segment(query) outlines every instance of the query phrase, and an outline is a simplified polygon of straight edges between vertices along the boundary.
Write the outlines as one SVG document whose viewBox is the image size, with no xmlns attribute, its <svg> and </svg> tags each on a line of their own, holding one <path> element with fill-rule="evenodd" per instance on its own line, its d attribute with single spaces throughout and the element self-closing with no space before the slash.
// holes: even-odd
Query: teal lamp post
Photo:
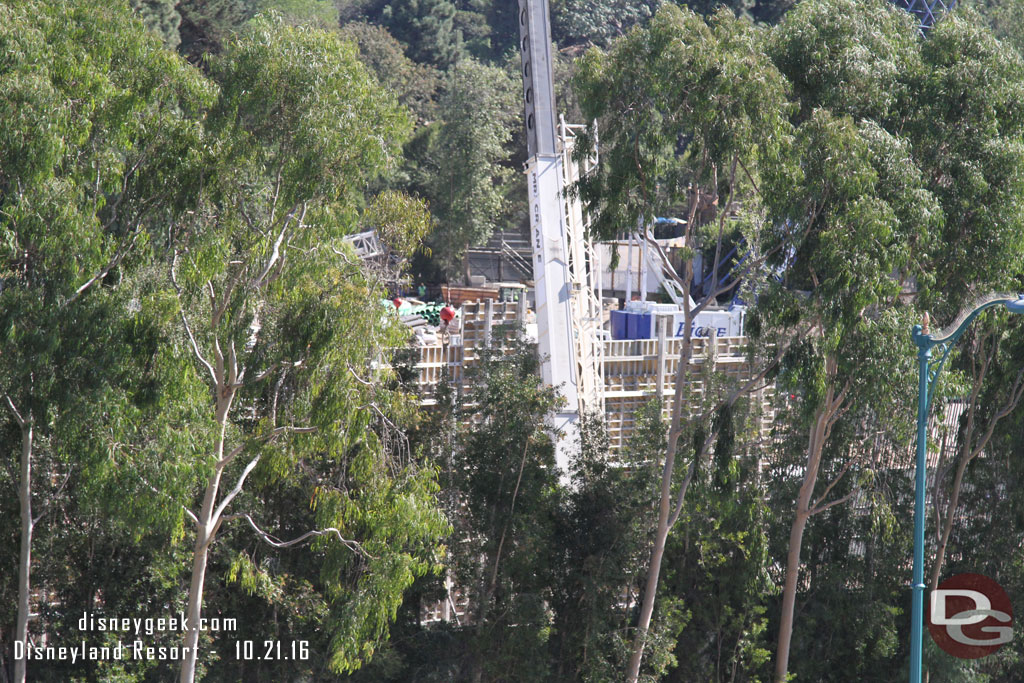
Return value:
<svg viewBox="0 0 1024 683">
<path fill-rule="evenodd" d="M 924 589 L 924 515 L 925 501 L 927 422 L 934 385 L 952 348 L 972 321 L 984 310 L 1001 305 L 1013 313 L 1024 313 L 1024 295 L 992 294 L 977 301 L 971 309 L 961 314 L 951 326 L 935 335 L 930 334 L 926 317 L 925 326 L 915 325 L 912 330 L 912 338 L 918 348 L 919 375 L 915 485 L 913 577 L 910 683 L 922 683 L 922 652 Z"/>
</svg>

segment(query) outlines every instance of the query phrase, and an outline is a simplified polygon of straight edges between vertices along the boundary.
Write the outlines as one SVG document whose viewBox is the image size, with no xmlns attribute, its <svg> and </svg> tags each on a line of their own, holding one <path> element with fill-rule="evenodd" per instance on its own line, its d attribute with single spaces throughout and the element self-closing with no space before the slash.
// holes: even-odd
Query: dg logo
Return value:
<svg viewBox="0 0 1024 683">
<path fill-rule="evenodd" d="M 1013 612 L 1009 597 L 998 583 L 982 574 L 966 573 L 953 576 L 943 582 L 931 593 L 927 618 L 928 627 L 933 639 L 940 648 L 952 656 L 964 659 L 974 659 L 990 655 L 1012 639 Z"/>
</svg>

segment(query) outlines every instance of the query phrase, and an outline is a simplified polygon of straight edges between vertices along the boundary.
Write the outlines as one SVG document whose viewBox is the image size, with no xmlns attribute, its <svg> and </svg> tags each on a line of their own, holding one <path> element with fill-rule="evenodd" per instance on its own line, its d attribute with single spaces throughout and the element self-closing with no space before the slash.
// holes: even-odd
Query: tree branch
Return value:
<svg viewBox="0 0 1024 683">
<path fill-rule="evenodd" d="M 529 435 L 524 443 L 523 452 L 516 482 L 511 500 L 509 514 L 503 527 L 498 546 L 495 553 L 495 557 L 491 575 L 488 593 L 492 595 L 496 586 L 502 549 L 509 526 L 511 524 L 524 470 L 528 452 L 529 445 L 532 439 L 532 435 Z"/>
<path fill-rule="evenodd" d="M 859 491 L 859 489 L 855 488 L 843 496 L 822 506 L 813 508 L 808 512 L 809 516 L 813 516 L 848 501 L 856 495 Z"/>
<path fill-rule="evenodd" d="M 264 443 L 268 443 L 274 440 L 283 433 L 317 433 L 318 427 L 306 427 L 282 426 L 276 428 L 256 441 Z M 243 442 L 234 448 L 215 465 L 218 469 L 222 470 L 236 457 L 245 449 L 247 442 Z"/>
<path fill-rule="evenodd" d="M 778 349 L 774 358 L 764 364 L 758 373 L 732 392 L 728 397 L 703 414 L 701 420 L 705 421 L 716 412 L 726 407 L 731 407 L 741 397 L 749 392 L 779 363 L 794 340 L 799 339 L 805 332 L 793 337 L 789 343 Z M 686 492 L 695 470 L 695 462 L 705 456 L 719 433 L 719 429 L 715 429 L 708 435 L 690 466 L 678 493 L 673 512 L 668 522 L 668 527 L 672 528 L 680 516 Z"/>
<path fill-rule="evenodd" d="M 247 382 L 242 381 L 247 369 L 243 368 L 239 373 L 237 382 L 233 384 L 233 388 L 239 388 L 243 386 L 255 384 L 267 378 L 277 370 L 283 368 L 298 368 L 302 366 L 305 359 L 293 362 L 283 361 L 279 361 L 272 364 L 264 370 L 258 375 Z"/>
<path fill-rule="evenodd" d="M 713 301 L 718 297 L 734 289 L 747 274 L 764 264 L 768 259 L 788 243 L 786 239 L 777 245 L 742 269 L 732 280 L 729 284 L 720 286 L 717 282 L 713 283 L 712 291 L 697 304 L 696 303 L 691 315 L 695 316 L 704 310 Z M 663 265 L 663 271 L 681 287 L 685 289 L 685 284 L 681 278 L 670 265 L 669 259 L 661 245 L 652 237 L 644 236 L 644 240 L 653 247 Z"/>
<path fill-rule="evenodd" d="M 70 470 L 64 477 L 62 483 L 58 488 L 42 506 L 42 508 L 38 515 L 32 520 L 32 525 L 34 526 L 46 515 L 55 500 L 65 488 L 70 478 L 71 475 Z"/>
<path fill-rule="evenodd" d="M 63 303 L 61 307 L 66 307 L 81 296 L 85 292 L 95 283 L 101 280 L 115 267 L 120 264 L 123 259 L 134 246 L 141 232 L 140 226 L 137 226 L 135 231 L 131 239 L 128 244 L 119 249 L 112 259 L 97 273 L 77 289 L 72 296 Z"/>
<path fill-rule="evenodd" d="M 176 270 L 178 255 L 176 252 L 170 270 L 172 283 L 174 287 L 179 305 L 179 313 L 184 327 L 191 344 L 193 352 L 198 361 L 207 369 L 213 382 L 215 391 L 218 384 L 218 380 L 216 372 L 210 362 L 205 359 L 199 349 L 196 339 L 188 322 L 181 296 L 181 289 L 177 281 L 176 274 Z"/>
<path fill-rule="evenodd" d="M 171 496 L 167 492 L 159 490 L 153 485 L 143 476 L 139 474 L 139 479 L 152 491 L 157 494 L 165 497 L 174 502 L 179 504 L 183 511 L 193 522 L 198 528 L 199 522 L 197 515 L 191 511 L 188 507 L 183 504 L 179 503 Z"/>
<path fill-rule="evenodd" d="M 820 505 L 827 497 L 831 491 L 846 474 L 854 463 L 860 460 L 859 456 L 851 456 L 847 461 L 837 476 L 828 484 L 820 497 L 811 504 L 812 511 Z"/>
<path fill-rule="evenodd" d="M 271 255 L 260 274 L 255 279 L 252 284 L 253 289 L 257 289 L 262 286 L 263 281 L 280 257 L 280 250 L 281 246 L 284 241 L 288 228 L 294 216 L 296 211 L 299 207 L 294 207 L 286 216 L 281 229 L 277 237 L 273 246 Z M 298 221 L 300 225 L 303 222 L 306 211 L 306 203 L 301 204 L 301 212 Z"/>
<path fill-rule="evenodd" d="M 4 397 L 14 417 L 20 428 L 24 428 L 27 424 L 27 421 L 22 416 L 13 402 L 13 401 L 9 395 L 5 393 Z"/>
<path fill-rule="evenodd" d="M 377 559 L 365 550 L 358 542 L 344 538 L 339 529 L 332 527 L 309 531 L 296 538 L 289 541 L 282 541 L 264 531 L 257 526 L 248 513 L 239 513 L 224 517 L 223 521 L 231 521 L 235 519 L 245 519 L 264 542 L 276 548 L 286 548 L 302 542 L 311 537 L 317 537 L 327 535 L 333 535 L 344 545 L 354 552 L 373 559 Z"/>
<path fill-rule="evenodd" d="M 371 387 L 374 385 L 370 382 L 361 378 L 357 373 L 350 363 L 346 362 L 347 367 L 350 373 L 354 378 L 358 382 L 364 386 Z"/>
<path fill-rule="evenodd" d="M 212 517 L 215 525 L 215 529 L 219 527 L 221 518 L 225 509 L 241 491 L 247 478 L 261 459 L 261 455 L 258 454 L 247 464 L 233 488 L 225 497 L 215 510 Z M 211 542 L 215 534 L 211 534 L 209 539 Z"/>
</svg>

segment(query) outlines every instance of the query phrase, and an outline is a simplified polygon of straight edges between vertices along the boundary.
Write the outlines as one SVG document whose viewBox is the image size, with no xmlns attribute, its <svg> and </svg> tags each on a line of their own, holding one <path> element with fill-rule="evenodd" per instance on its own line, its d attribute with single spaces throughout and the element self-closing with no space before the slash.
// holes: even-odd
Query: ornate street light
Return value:
<svg viewBox="0 0 1024 683">
<path fill-rule="evenodd" d="M 992 294 L 974 302 L 973 306 L 965 309 L 952 325 L 934 335 L 929 333 L 927 313 L 923 325 L 915 325 L 912 330 L 912 338 L 918 348 L 919 378 L 915 487 L 912 615 L 910 683 L 921 683 L 922 665 L 923 603 L 925 585 L 923 575 L 925 525 L 924 521 L 926 470 L 927 422 L 934 385 L 952 348 L 972 321 L 984 310 L 1001 305 L 1013 313 L 1024 313 L 1024 295 Z"/>
</svg>

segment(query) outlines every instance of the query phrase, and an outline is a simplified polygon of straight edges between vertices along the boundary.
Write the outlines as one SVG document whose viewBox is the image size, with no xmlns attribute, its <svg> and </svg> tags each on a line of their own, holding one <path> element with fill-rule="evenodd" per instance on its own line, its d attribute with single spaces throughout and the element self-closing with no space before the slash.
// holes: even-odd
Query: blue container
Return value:
<svg viewBox="0 0 1024 683">
<path fill-rule="evenodd" d="M 652 335 L 652 314 L 648 313 L 638 313 L 633 315 L 636 319 L 635 335 L 630 338 L 635 339 L 650 339 Z"/>
<path fill-rule="evenodd" d="M 617 340 L 628 339 L 627 322 L 629 313 L 622 311 L 618 311 L 614 310 L 610 312 L 611 334 L 613 340 Z"/>
<path fill-rule="evenodd" d="M 652 315 L 648 313 L 627 312 L 627 323 L 626 338 L 631 339 L 645 339 L 650 338 L 651 334 Z"/>
<path fill-rule="evenodd" d="M 637 325 L 639 314 L 631 312 L 627 312 L 627 330 L 626 339 L 637 339 Z"/>
</svg>

